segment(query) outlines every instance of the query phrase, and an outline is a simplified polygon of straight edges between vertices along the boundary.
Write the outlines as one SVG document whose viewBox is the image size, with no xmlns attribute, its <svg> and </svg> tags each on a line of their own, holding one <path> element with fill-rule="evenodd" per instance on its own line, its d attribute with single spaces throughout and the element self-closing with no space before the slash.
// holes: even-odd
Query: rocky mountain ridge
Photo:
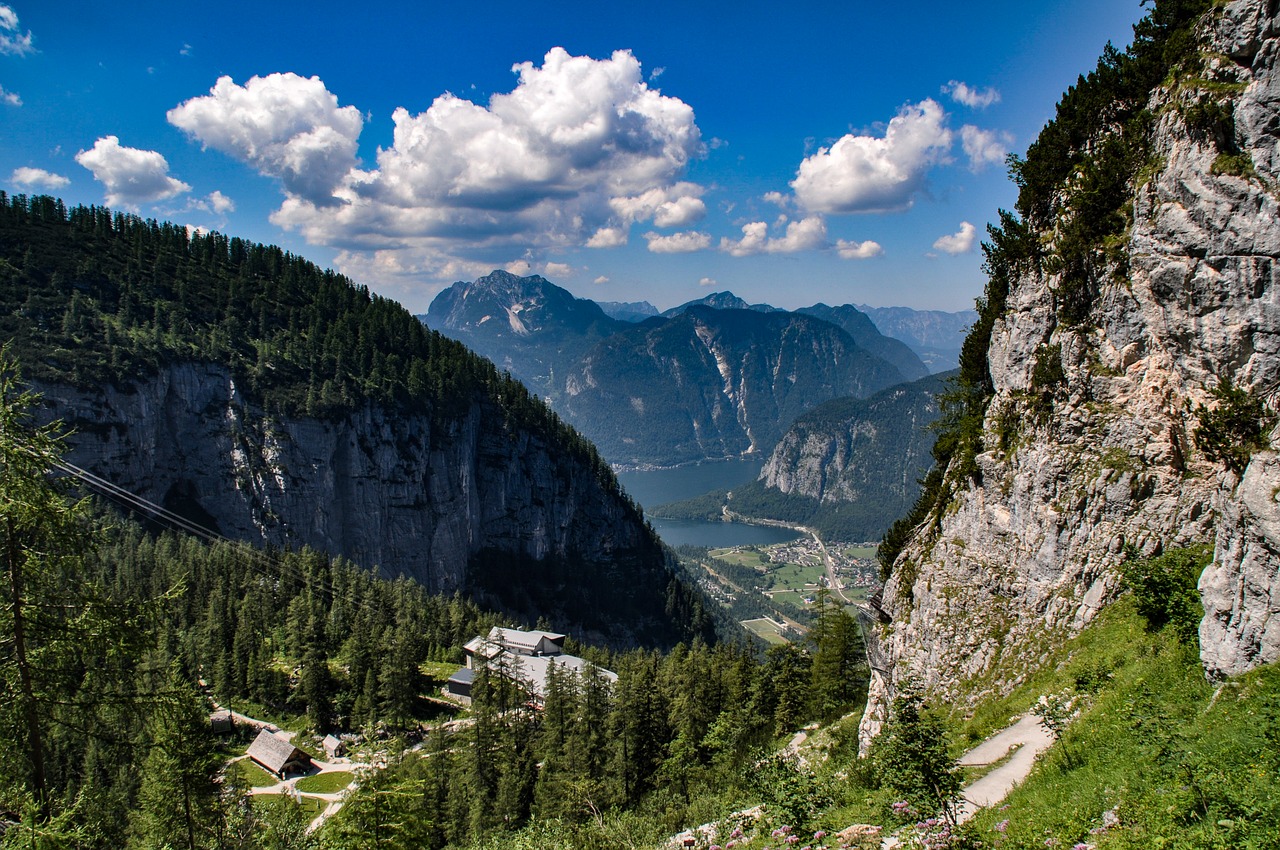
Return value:
<svg viewBox="0 0 1280 850">
<path fill-rule="evenodd" d="M 938 415 L 937 395 L 945 389 L 945 376 L 932 376 L 921 380 L 892 387 L 866 399 L 839 399 L 825 403 L 796 420 L 781 439 L 762 470 L 760 480 L 767 486 L 783 493 L 808 497 L 822 503 L 854 502 L 864 500 L 873 489 L 879 501 L 891 492 L 896 516 L 906 511 L 919 493 L 918 481 L 929 469 L 934 436 L 930 427 Z"/>
<path fill-rule="evenodd" d="M 669 464 L 769 451 L 787 425 L 802 413 L 824 400 L 845 396 L 864 396 L 902 381 L 902 375 L 887 362 L 862 349 L 841 329 L 812 317 L 778 311 L 724 310 L 695 305 L 674 318 L 647 322 L 613 336 L 593 348 L 565 377 L 565 392 L 558 403 L 566 418 L 585 434 L 613 464 Z"/>
<path fill-rule="evenodd" d="M 1069 262 L 1051 262 L 1070 237 L 1072 200 L 1079 185 L 1059 185 L 1055 201 L 1065 210 L 1052 226 L 1029 235 L 1047 251 L 1044 262 L 1021 261 L 1011 276 L 1005 306 L 992 325 L 986 355 L 993 392 L 982 416 L 980 444 L 969 469 L 954 459 L 949 471 L 950 498 L 923 521 L 894 560 L 882 603 L 890 622 L 874 630 L 872 695 L 861 728 L 864 746 L 879 729 L 897 684 L 909 678 L 923 682 L 939 699 L 967 704 L 1016 684 L 1061 639 L 1080 630 L 1120 589 L 1118 565 L 1125 558 L 1198 542 L 1215 542 L 1214 559 L 1199 581 L 1206 614 L 1200 628 L 1202 660 L 1209 676 L 1232 675 L 1280 657 L 1280 504 L 1280 461 L 1271 449 L 1256 452 L 1241 474 L 1221 466 L 1197 444 L 1198 408 L 1219 405 L 1213 391 L 1223 377 L 1275 406 L 1280 393 L 1280 317 L 1275 280 L 1280 251 L 1280 213 L 1274 188 L 1280 179 L 1280 19 L 1272 5 L 1255 0 L 1214 5 L 1194 30 L 1199 48 L 1150 93 L 1150 157 L 1145 168 L 1128 176 L 1131 217 L 1125 239 L 1096 249 L 1091 283 L 1082 289 Z"/>
<path fill-rule="evenodd" d="M 628 327 L 631 323 L 610 317 L 596 302 L 579 298 L 539 276 L 522 277 L 498 269 L 471 283 L 459 281 L 433 299 L 424 323 L 461 341 L 508 372 L 542 397 L 556 394 L 559 382 L 556 372 L 583 356 L 597 342 Z"/>
<path fill-rule="evenodd" d="M 844 394 L 865 395 L 892 383 L 928 375 L 928 369 L 904 343 L 883 336 L 868 318 L 850 305 L 834 308 L 819 304 L 793 314 L 764 304 L 752 305 L 729 292 L 718 292 L 634 323 L 613 319 L 596 303 L 575 297 L 539 276 L 522 278 L 500 270 L 470 283 L 459 282 L 437 296 L 423 321 L 492 360 L 549 402 L 559 414 L 593 440 L 612 464 L 667 465 L 767 451 L 792 418 L 819 402 Z M 788 371 L 816 392 L 810 399 L 777 383 L 775 375 L 747 364 L 751 350 L 731 342 L 712 352 L 711 339 L 723 341 L 749 334 L 752 347 L 788 362 Z M 703 317 L 690 323 L 691 312 Z"/>
</svg>

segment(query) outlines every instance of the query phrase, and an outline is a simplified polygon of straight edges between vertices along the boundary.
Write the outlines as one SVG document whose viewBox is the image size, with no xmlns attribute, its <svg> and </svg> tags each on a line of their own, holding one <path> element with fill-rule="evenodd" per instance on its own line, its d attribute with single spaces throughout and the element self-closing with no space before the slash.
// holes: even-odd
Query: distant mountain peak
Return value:
<svg viewBox="0 0 1280 850">
<path fill-rule="evenodd" d="M 677 316 L 692 307 L 701 306 L 723 310 L 733 309 L 752 310 L 759 312 L 777 312 L 778 308 L 765 304 L 751 304 L 729 291 L 722 291 L 713 293 L 702 298 L 690 301 L 662 313 L 663 316 L 672 317 Z"/>
</svg>

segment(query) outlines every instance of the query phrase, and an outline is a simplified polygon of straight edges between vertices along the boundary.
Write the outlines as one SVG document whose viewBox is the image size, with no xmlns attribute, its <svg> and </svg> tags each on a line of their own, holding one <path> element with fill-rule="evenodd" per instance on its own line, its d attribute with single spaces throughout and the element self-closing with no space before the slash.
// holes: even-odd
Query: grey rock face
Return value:
<svg viewBox="0 0 1280 850">
<path fill-rule="evenodd" d="M 1179 92 L 1156 92 L 1155 150 L 1163 166 L 1136 193 L 1127 275 L 1104 283 L 1087 321 L 1073 328 L 1057 322 L 1051 293 L 1061 282 L 1049 274 L 1014 281 L 1006 313 L 993 332 L 989 358 L 996 394 L 987 412 L 979 481 L 958 494 L 933 538 L 922 533 L 901 553 L 883 597 L 893 622 L 877 631 L 875 651 L 885 653 L 885 669 L 873 675 L 871 700 L 861 726 L 864 744 L 877 733 L 896 683 L 909 676 L 922 681 L 940 698 L 976 701 L 987 694 L 1006 691 L 1044 659 L 1050 647 L 1085 626 L 1117 591 L 1117 569 L 1126 543 L 1149 555 L 1173 546 L 1216 540 L 1215 560 L 1199 581 L 1207 615 L 1201 626 L 1203 662 L 1210 675 L 1230 674 L 1280 658 L 1280 514 L 1273 495 L 1280 490 L 1280 466 L 1271 452 L 1257 454 L 1240 481 L 1200 455 L 1194 446 L 1195 410 L 1223 375 L 1275 403 L 1280 385 L 1280 289 L 1275 281 L 1280 248 L 1280 215 L 1275 194 L 1280 138 L 1280 77 L 1275 66 L 1280 23 L 1262 0 L 1238 0 L 1219 10 L 1206 35 L 1204 77 L 1234 85 L 1235 143 L 1252 158 L 1256 177 L 1216 173 L 1221 154 L 1212 139 L 1187 127 L 1182 114 L 1195 81 Z M 1037 354 L 1059 356 L 1066 379 L 1048 413 L 1032 418 L 1027 401 Z"/>
<path fill-rule="evenodd" d="M 429 416 L 394 414 L 366 405 L 339 422 L 279 418 L 244 400 L 226 369 L 188 362 L 172 366 L 126 389 L 77 390 L 61 385 L 40 386 L 49 412 L 75 429 L 69 461 L 232 538 L 282 545 L 309 546 L 394 575 L 410 576 L 434 592 L 449 593 L 466 587 L 468 559 L 483 549 L 521 558 L 571 557 L 586 565 L 604 564 L 644 546 L 644 526 L 632 518 L 622 500 L 601 488 L 591 471 L 557 455 L 536 435 L 495 425 L 503 415 L 478 403 L 445 430 L 434 429 Z"/>
</svg>

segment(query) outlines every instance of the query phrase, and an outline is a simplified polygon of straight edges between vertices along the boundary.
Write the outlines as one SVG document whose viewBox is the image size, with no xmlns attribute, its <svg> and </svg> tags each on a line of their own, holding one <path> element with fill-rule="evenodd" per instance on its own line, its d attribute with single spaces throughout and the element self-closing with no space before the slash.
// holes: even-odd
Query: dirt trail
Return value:
<svg viewBox="0 0 1280 850">
<path fill-rule="evenodd" d="M 963 799 L 958 816 L 960 822 L 968 821 L 979 809 L 988 807 L 1004 799 L 1013 788 L 1024 780 L 1030 772 L 1038 755 L 1052 746 L 1054 740 L 1035 716 L 1025 715 L 1004 730 L 989 738 L 967 753 L 959 761 L 960 766 L 982 766 L 996 763 L 1012 752 L 1007 761 L 964 788 L 962 793 Z"/>
<path fill-rule="evenodd" d="M 997 804 L 1028 776 L 1037 757 L 1051 746 L 1054 740 L 1034 715 L 1023 715 L 1009 726 L 979 744 L 967 752 L 957 761 L 963 767 L 978 767 L 995 764 L 1008 757 L 1006 761 L 962 789 L 962 799 L 957 811 L 957 823 L 964 823 L 973 817 L 979 810 Z M 896 836 L 888 836 L 881 843 L 882 850 L 903 846 Z"/>
</svg>

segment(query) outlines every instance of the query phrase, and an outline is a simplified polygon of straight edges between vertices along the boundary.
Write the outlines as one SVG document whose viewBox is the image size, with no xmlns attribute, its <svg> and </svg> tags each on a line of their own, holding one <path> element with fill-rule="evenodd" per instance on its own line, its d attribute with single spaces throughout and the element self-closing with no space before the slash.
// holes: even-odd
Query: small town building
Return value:
<svg viewBox="0 0 1280 850">
<path fill-rule="evenodd" d="M 301 774 L 309 772 L 313 766 L 311 758 L 288 740 L 266 729 L 262 729 L 249 747 L 247 754 L 252 760 L 268 771 L 282 780 L 291 774 Z"/>
</svg>

